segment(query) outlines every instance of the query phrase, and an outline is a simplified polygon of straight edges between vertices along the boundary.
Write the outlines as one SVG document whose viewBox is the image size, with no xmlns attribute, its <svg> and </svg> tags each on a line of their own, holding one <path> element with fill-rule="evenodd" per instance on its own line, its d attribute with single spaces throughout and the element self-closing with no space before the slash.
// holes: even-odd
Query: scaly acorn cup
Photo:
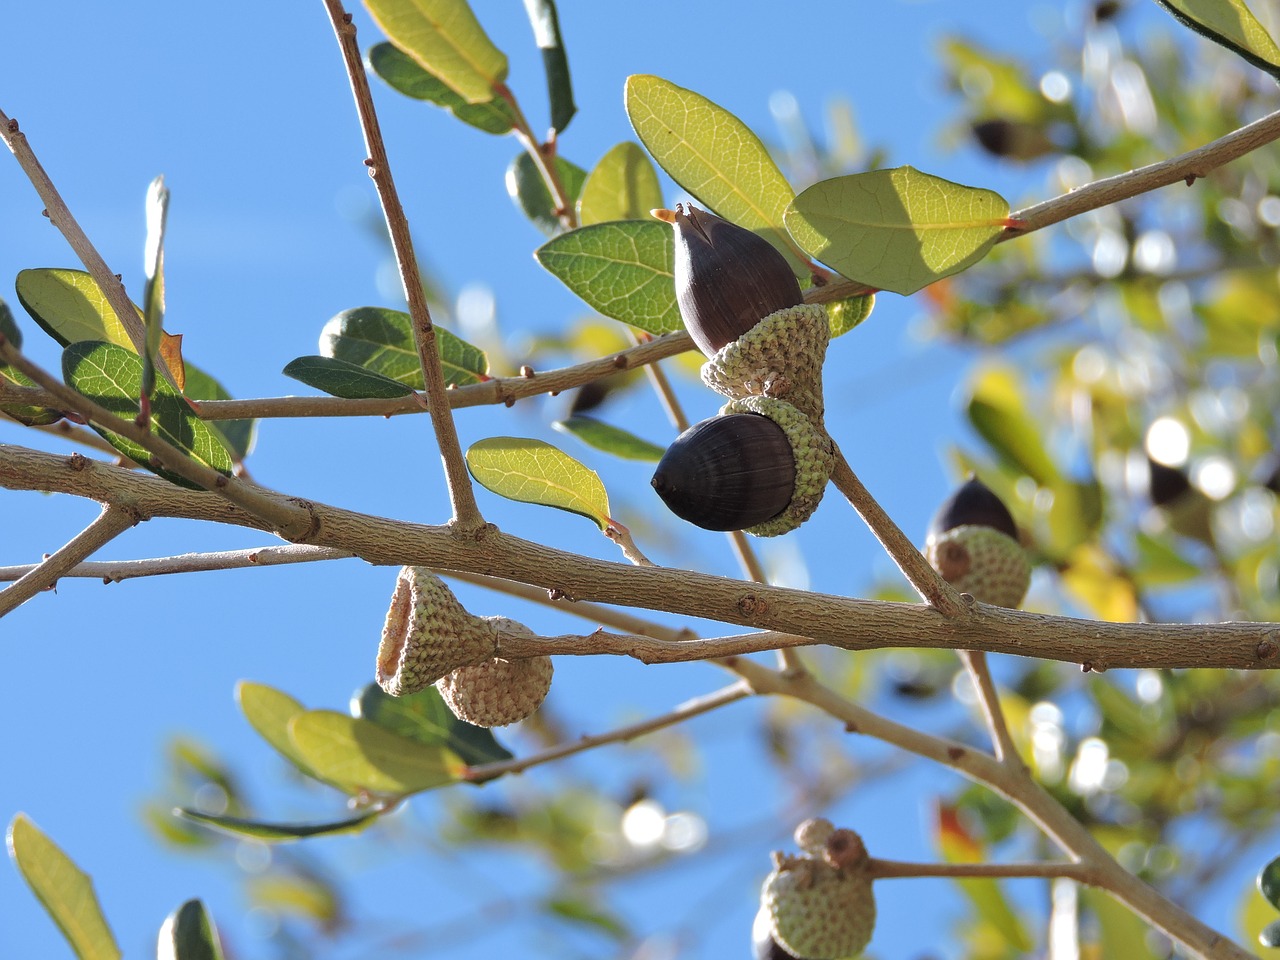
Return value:
<svg viewBox="0 0 1280 960">
<path fill-rule="evenodd" d="M 490 658 L 478 664 L 458 668 L 438 680 L 436 684 L 445 702 L 457 718 L 480 727 L 501 727 L 525 719 L 538 709 L 548 693 L 552 681 L 553 667 L 550 656 L 538 656 L 516 660 Z M 516 621 L 501 617 L 485 618 L 495 634 L 502 630 L 533 636 L 534 632 Z"/>
<path fill-rule="evenodd" d="M 925 555 L 935 570 L 958 590 L 982 602 L 1016 609 L 1022 602 L 1030 585 L 1031 565 L 1026 552 L 1017 539 L 1017 528 L 1007 508 L 995 494 L 975 477 L 971 477 L 939 510 L 932 523 L 926 545 Z"/>
<path fill-rule="evenodd" d="M 377 656 L 376 681 L 388 695 L 400 696 L 418 692 L 459 667 L 480 663 L 492 656 L 497 646 L 495 626 L 464 609 L 446 585 L 427 568 L 406 566 L 400 570 L 386 619 Z"/>
<path fill-rule="evenodd" d="M 830 333 L 829 320 L 823 306 L 805 304 L 796 277 L 782 254 L 759 235 L 690 205 L 653 213 L 673 225 L 675 233 L 675 287 L 683 323 L 708 360 L 701 373 L 705 384 L 732 400 L 756 394 L 787 399 L 820 424 L 824 415 L 821 370 Z"/>
<path fill-rule="evenodd" d="M 788 953 L 804 960 L 839 960 L 859 955 L 869 942 L 874 929 L 876 908 L 865 848 L 855 832 L 841 829 L 833 831 L 820 856 L 773 854 L 774 869 L 765 880 L 761 893 L 761 910 L 767 915 L 773 940 Z"/>
</svg>

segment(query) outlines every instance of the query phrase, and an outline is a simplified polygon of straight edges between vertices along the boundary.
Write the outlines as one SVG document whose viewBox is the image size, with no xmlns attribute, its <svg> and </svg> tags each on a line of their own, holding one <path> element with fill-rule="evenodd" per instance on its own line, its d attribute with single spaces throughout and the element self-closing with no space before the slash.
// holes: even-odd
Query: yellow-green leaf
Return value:
<svg viewBox="0 0 1280 960">
<path fill-rule="evenodd" d="M 625 104 L 633 128 L 657 163 L 683 188 L 723 218 L 763 235 L 784 253 L 799 277 L 809 275 L 809 267 L 788 235 L 782 216 L 796 194 L 757 135 L 732 113 L 700 95 L 653 75 L 633 75 L 626 81 Z"/>
<path fill-rule="evenodd" d="M 508 68 L 507 58 L 490 40 L 465 0 L 365 0 L 365 5 L 395 46 L 408 53 L 424 68 L 471 104 L 487 103 L 494 98 L 494 85 L 505 80 Z"/>
<path fill-rule="evenodd" d="M 906 166 L 823 180 L 797 196 L 785 213 L 785 224 L 803 251 L 852 279 L 905 296 L 938 279 L 959 272 L 985 256 L 1007 224 L 1009 203 L 993 191 L 960 185 Z"/>
<path fill-rule="evenodd" d="M 648 217 L 649 211 L 662 205 L 663 200 L 657 174 L 648 158 L 639 146 L 631 142 L 622 142 L 610 149 L 589 174 L 583 186 L 579 204 L 579 221 L 582 226 L 610 221 L 643 219 Z"/>
<path fill-rule="evenodd" d="M 1012 367 L 992 366 L 980 372 L 974 379 L 968 403 L 968 415 L 975 428 L 1002 460 L 1017 467 L 1042 486 L 1057 486 L 1060 478 L 1058 469 L 1044 445 L 1041 426 L 1027 413 L 1027 396 L 1020 377 Z"/>
<path fill-rule="evenodd" d="M 1280 66 L 1280 48 L 1243 0 L 1159 0 L 1177 19 L 1198 33 L 1234 51 L 1261 68 Z"/>
<path fill-rule="evenodd" d="M 833 339 L 846 333 L 863 322 L 871 313 L 875 303 L 875 293 L 845 299 L 826 304 L 826 309 L 828 314 L 831 338 Z"/>
<path fill-rule="evenodd" d="M 89 875 L 80 870 L 73 861 L 26 816 L 19 812 L 10 824 L 7 839 L 10 855 L 25 880 L 64 935 L 80 960 L 119 960 L 121 952 L 103 915 Z"/>
<path fill-rule="evenodd" d="M 549 506 L 586 516 L 605 530 L 609 524 L 609 508 L 607 494 L 598 474 L 549 443 L 533 439 L 498 437 L 478 441 L 466 453 L 467 466 L 475 480 L 494 493 L 512 500 Z"/>
<path fill-rule="evenodd" d="M 268 685 L 242 680 L 236 686 L 236 698 L 243 713 L 250 724 L 270 745 L 304 772 L 313 775 L 312 770 L 289 737 L 288 724 L 293 718 L 306 712 L 305 706 L 289 695 Z"/>
<path fill-rule="evenodd" d="M 100 340 L 116 344 L 136 352 L 136 348 L 97 284 L 86 271 L 52 268 L 20 270 L 15 282 L 16 291 L 20 302 L 42 328 L 63 346 L 86 340 Z"/>
</svg>

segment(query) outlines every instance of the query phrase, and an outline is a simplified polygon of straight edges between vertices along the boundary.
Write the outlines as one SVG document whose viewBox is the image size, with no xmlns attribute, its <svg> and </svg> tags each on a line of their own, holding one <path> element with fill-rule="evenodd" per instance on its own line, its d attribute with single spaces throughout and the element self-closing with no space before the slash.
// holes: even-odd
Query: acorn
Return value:
<svg viewBox="0 0 1280 960">
<path fill-rule="evenodd" d="M 828 436 L 790 403 L 765 397 L 752 397 L 728 403 L 718 416 L 699 422 L 676 438 L 659 463 L 650 483 L 670 509 L 683 519 L 709 530 L 744 530 L 758 536 L 775 536 L 795 528 L 810 516 L 821 499 L 832 467 L 834 448 Z"/>
<path fill-rule="evenodd" d="M 491 658 L 477 664 L 458 668 L 438 680 L 436 685 L 444 701 L 457 718 L 473 725 L 487 728 L 505 726 L 527 718 L 539 708 L 549 691 L 553 673 L 551 657 L 536 656 L 515 660 Z M 516 621 L 501 616 L 484 619 L 496 633 L 503 630 L 534 636 L 533 631 Z"/>
<path fill-rule="evenodd" d="M 752 939 L 752 954 L 755 960 L 801 960 L 780 945 L 773 935 L 771 918 L 767 909 L 761 907 L 757 912 L 753 922 L 751 935 Z M 825 960 L 825 958 L 808 958 L 808 960 Z"/>
<path fill-rule="evenodd" d="M 925 551 L 926 557 L 939 574 L 960 592 L 969 594 L 981 602 L 1012 608 L 1020 606 L 1030 584 L 1031 566 L 1029 558 L 1019 542 L 1016 524 L 1002 500 L 972 475 L 941 507 L 931 523 Z"/>
</svg>

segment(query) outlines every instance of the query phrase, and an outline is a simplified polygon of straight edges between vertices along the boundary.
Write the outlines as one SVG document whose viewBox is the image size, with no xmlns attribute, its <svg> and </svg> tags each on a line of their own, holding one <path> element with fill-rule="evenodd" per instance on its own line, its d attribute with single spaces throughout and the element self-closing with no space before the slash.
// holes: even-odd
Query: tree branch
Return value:
<svg viewBox="0 0 1280 960">
<path fill-rule="evenodd" d="M 948 878 L 1050 878 L 1065 877 L 1086 885 L 1097 885 L 1095 870 L 1087 864 L 1068 861 L 1022 863 L 917 863 L 870 858 L 867 867 L 869 873 L 874 879 L 943 877 Z"/>
<path fill-rule="evenodd" d="M 271 566 L 352 558 L 353 554 L 338 549 L 291 544 L 236 550 L 186 554 L 167 557 L 113 561 L 83 561 L 62 572 L 60 579 L 75 578 L 98 579 L 106 583 L 115 583 L 130 579 L 154 576 Z M 16 580 L 35 569 L 36 565 L 0 566 L 0 582 Z"/>
</svg>

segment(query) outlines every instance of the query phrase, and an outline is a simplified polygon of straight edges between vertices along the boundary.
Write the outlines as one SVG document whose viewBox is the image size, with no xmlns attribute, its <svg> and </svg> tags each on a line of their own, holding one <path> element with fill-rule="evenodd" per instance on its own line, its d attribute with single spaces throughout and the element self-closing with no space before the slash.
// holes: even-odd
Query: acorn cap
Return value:
<svg viewBox="0 0 1280 960">
<path fill-rule="evenodd" d="M 490 658 L 478 664 L 458 668 L 438 680 L 436 684 L 444 701 L 457 718 L 480 727 L 501 727 L 525 719 L 538 709 L 549 691 L 553 673 L 551 657 L 536 656 L 515 660 Z M 516 621 L 502 617 L 484 618 L 494 636 L 500 631 L 515 632 L 533 636 L 534 632 Z"/>
<path fill-rule="evenodd" d="M 992 527 L 1017 541 L 1018 533 L 1016 524 L 1006 505 L 992 490 L 971 474 L 969 479 L 954 492 L 939 508 L 929 525 L 928 534 L 931 538 L 963 525 Z"/>
<path fill-rule="evenodd" d="M 376 665 L 376 681 L 390 696 L 402 696 L 422 690 L 455 668 L 481 662 L 491 656 L 496 648 L 496 634 L 493 626 L 465 610 L 445 584 L 426 567 L 405 566 L 400 570 L 380 641 Z"/>
<path fill-rule="evenodd" d="M 857 956 L 868 944 L 874 929 L 876 910 L 871 878 L 865 869 L 839 869 L 821 860 L 805 857 L 791 857 L 775 854 L 775 869 L 766 879 L 761 892 L 761 908 L 769 914 L 772 935 L 779 945 L 792 955 L 803 958 L 845 958 Z"/>
<path fill-rule="evenodd" d="M 926 545 L 925 556 L 938 573 L 961 593 L 967 593 L 982 602 L 1004 607 L 1017 608 L 1024 598 L 1030 583 L 1031 565 L 1026 552 L 1017 541 L 990 526 L 962 525 L 930 537 Z"/>
<path fill-rule="evenodd" d="M 675 232 L 675 286 L 680 312 L 687 330 L 704 354 L 709 357 L 756 325 L 765 316 L 803 301 L 799 283 L 784 256 L 772 244 L 755 233 L 691 205 L 677 205 L 674 213 L 663 211 L 664 219 L 670 218 Z"/>
</svg>

